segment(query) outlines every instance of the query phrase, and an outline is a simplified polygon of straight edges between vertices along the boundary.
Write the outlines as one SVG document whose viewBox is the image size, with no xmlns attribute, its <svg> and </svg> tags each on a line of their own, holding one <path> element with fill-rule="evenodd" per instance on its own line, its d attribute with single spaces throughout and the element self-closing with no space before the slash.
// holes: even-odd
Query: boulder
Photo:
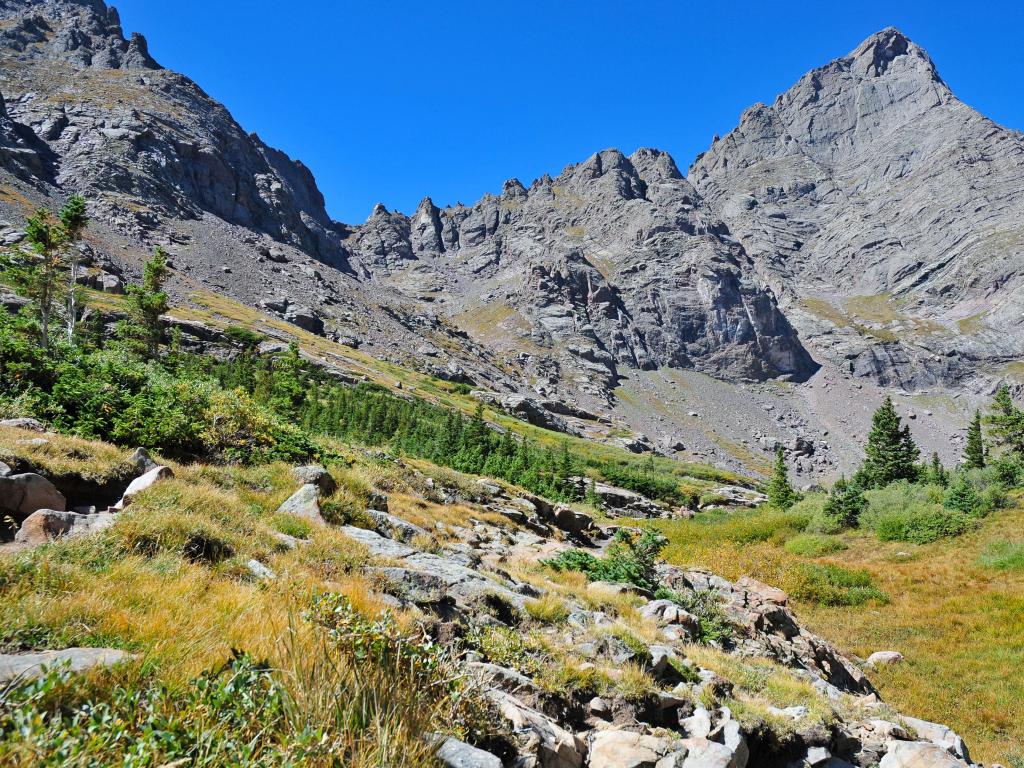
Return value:
<svg viewBox="0 0 1024 768">
<path fill-rule="evenodd" d="M 594 528 L 594 522 L 592 517 L 585 513 L 574 510 L 567 505 L 560 504 L 555 507 L 553 515 L 553 522 L 560 529 L 570 534 L 579 535 Z"/>
<path fill-rule="evenodd" d="M 745 759 L 741 762 L 730 748 L 723 744 L 703 738 L 688 738 L 681 741 L 687 750 L 687 756 L 681 768 L 744 768 L 746 764 Z"/>
<path fill-rule="evenodd" d="M 586 748 L 579 738 L 540 712 L 526 706 L 511 695 L 501 691 L 491 689 L 486 692 L 487 697 L 496 705 L 500 713 L 510 724 L 523 754 L 535 757 L 539 768 L 581 768 Z"/>
<path fill-rule="evenodd" d="M 591 738 L 588 766 L 605 768 L 658 768 L 669 763 L 662 763 L 663 758 L 673 754 L 680 759 L 685 758 L 687 751 L 679 739 L 662 738 L 628 731 L 612 730 L 594 732 Z"/>
<path fill-rule="evenodd" d="M 8 419 L 0 420 L 0 426 L 38 432 L 45 432 L 45 426 L 37 420 L 32 418 L 14 418 Z"/>
<path fill-rule="evenodd" d="M 736 586 L 755 596 L 760 601 L 782 606 L 788 605 L 788 596 L 786 592 L 776 587 L 771 586 L 749 576 L 745 576 L 736 581 Z"/>
<path fill-rule="evenodd" d="M 161 480 L 173 477 L 173 472 L 168 466 L 157 465 L 132 481 L 122 495 L 122 498 L 114 505 L 112 509 L 121 510 L 128 506 L 137 495 Z"/>
<path fill-rule="evenodd" d="M 707 493 L 712 496 L 718 497 L 731 506 L 737 506 L 749 508 L 754 508 L 766 502 L 768 497 L 765 494 L 749 489 L 737 486 L 723 486 L 713 489 Z"/>
<path fill-rule="evenodd" d="M 641 615 L 657 622 L 660 626 L 676 625 L 682 628 L 689 635 L 696 636 L 700 629 L 699 619 L 672 601 L 665 599 L 651 600 L 640 609 Z"/>
<path fill-rule="evenodd" d="M 143 474 L 150 471 L 160 465 L 153 460 L 148 452 L 145 448 L 139 447 L 132 454 L 127 461 L 134 466 L 138 472 Z"/>
<path fill-rule="evenodd" d="M 0 516 L 9 515 L 18 526 L 30 515 L 38 510 L 43 509 L 62 511 L 66 510 L 66 499 L 49 480 L 35 473 L 23 473 L 0 477 L 0 512 Z"/>
<path fill-rule="evenodd" d="M 437 758 L 445 768 L 502 768 L 502 760 L 490 753 L 472 746 L 452 737 L 447 737 L 441 745 L 436 754 Z"/>
<path fill-rule="evenodd" d="M 905 660 L 902 654 L 896 651 L 878 651 L 871 654 L 865 662 L 865 667 L 871 669 L 883 666 L 895 665 Z"/>
<path fill-rule="evenodd" d="M 322 515 L 319 503 L 319 487 L 312 484 L 306 484 L 301 487 L 276 510 L 280 513 L 290 514 L 320 525 L 327 525 Z"/>
<path fill-rule="evenodd" d="M 308 484 L 315 485 L 323 495 L 330 495 L 334 493 L 337 487 L 336 483 L 333 477 L 327 469 L 319 465 L 308 465 L 292 468 L 292 475 L 304 485 Z"/>
<path fill-rule="evenodd" d="M 276 579 L 276 573 L 258 560 L 254 559 L 249 559 L 245 565 L 253 577 L 261 581 L 267 581 Z"/>
<path fill-rule="evenodd" d="M 43 675 L 47 669 L 57 666 L 65 667 L 72 672 L 81 672 L 99 666 L 110 666 L 130 658 L 129 654 L 118 649 L 102 648 L 69 648 L 67 649 L 14 654 L 0 654 L 0 681 L 35 678 Z"/>
<path fill-rule="evenodd" d="M 970 762 L 969 751 L 963 739 L 947 726 L 903 715 L 902 722 L 916 733 L 919 739 L 927 741 L 940 747 L 956 757 Z"/>
<path fill-rule="evenodd" d="M 40 545 L 62 537 L 81 535 L 102 530 L 114 524 L 115 515 L 105 512 L 90 514 L 81 514 L 76 512 L 47 509 L 40 509 L 28 516 L 22 523 L 15 537 L 16 542 L 32 546 Z"/>
<path fill-rule="evenodd" d="M 967 763 L 958 759 L 942 748 L 929 742 L 892 741 L 888 746 L 888 750 L 879 763 L 879 768 L 966 768 Z"/>
<path fill-rule="evenodd" d="M 418 536 L 427 536 L 428 534 L 426 530 L 401 518 L 386 512 L 375 510 L 367 510 L 367 514 L 374 520 L 375 528 L 380 535 L 407 543 Z"/>
</svg>

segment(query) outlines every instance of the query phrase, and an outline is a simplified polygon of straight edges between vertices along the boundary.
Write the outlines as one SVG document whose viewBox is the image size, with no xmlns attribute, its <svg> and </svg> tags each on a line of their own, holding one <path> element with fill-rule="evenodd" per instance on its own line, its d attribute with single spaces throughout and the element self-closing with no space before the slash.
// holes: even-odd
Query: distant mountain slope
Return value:
<svg viewBox="0 0 1024 768">
<path fill-rule="evenodd" d="M 891 27 L 871 37 L 849 55 L 809 73 L 770 106 L 756 104 L 743 114 L 739 126 L 694 162 L 688 177 L 777 286 L 795 299 L 793 308 L 813 317 L 795 320 L 808 337 L 817 335 L 813 315 L 842 327 L 863 323 L 876 332 L 838 346 L 839 355 L 851 360 L 855 371 L 883 383 L 915 388 L 938 382 L 957 385 L 980 363 L 998 375 L 998 364 L 1024 355 L 1024 135 L 998 126 L 958 100 L 944 83 L 926 52 Z M 836 324 L 834 314 L 848 314 Z"/>
<path fill-rule="evenodd" d="M 411 216 L 379 207 L 359 226 L 331 221 L 309 169 L 243 131 L 227 110 L 186 77 L 159 67 L 140 34 L 125 38 L 116 12 L 99 0 L 0 0 L 0 242 L 18 242 L 20 221 L 36 205 L 55 209 L 73 190 L 86 194 L 91 218 L 86 263 L 99 286 L 131 278 L 152 246 L 166 247 L 174 264 L 170 288 L 177 304 L 229 297 L 375 357 L 496 395 L 532 395 L 560 414 L 588 411 L 597 418 L 576 426 L 592 436 L 756 472 L 774 445 L 816 444 L 814 453 L 793 454 L 794 470 L 812 476 L 834 473 L 855 461 L 870 407 L 884 391 L 902 392 L 908 410 L 916 397 L 945 399 L 943 408 L 917 408 L 921 443 L 952 460 L 966 410 L 1001 377 L 1023 377 L 1022 137 L 990 122 L 952 97 L 925 53 L 893 29 L 875 35 L 851 54 L 807 75 L 771 106 L 756 105 L 683 176 L 670 156 L 657 150 L 605 151 L 526 186 L 514 180 L 472 205 L 439 209 L 427 197 Z"/>
</svg>

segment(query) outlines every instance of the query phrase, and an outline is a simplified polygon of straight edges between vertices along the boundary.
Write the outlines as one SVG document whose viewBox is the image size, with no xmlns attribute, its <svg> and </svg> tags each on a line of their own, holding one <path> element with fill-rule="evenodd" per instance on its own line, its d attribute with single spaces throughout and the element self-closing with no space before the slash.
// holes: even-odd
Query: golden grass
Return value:
<svg viewBox="0 0 1024 768">
<path fill-rule="evenodd" d="M 867 568 L 891 599 L 890 605 L 865 609 L 840 609 L 798 605 L 798 612 L 809 627 L 835 642 L 843 651 L 864 657 L 876 650 L 897 650 L 904 654 L 906 663 L 870 673 L 886 701 L 905 713 L 950 725 L 968 740 L 974 760 L 1008 762 L 1013 749 L 1024 745 L 1024 572 L 989 570 L 975 562 L 988 544 L 1020 537 L 1024 526 L 1024 509 L 1019 498 L 1016 508 L 995 514 L 980 530 L 957 539 L 920 547 L 881 543 L 867 537 L 852 539 L 848 550 L 832 558 L 844 565 Z M 911 552 L 912 558 L 898 556 L 898 552 Z"/>
<path fill-rule="evenodd" d="M 17 457 L 45 470 L 52 475 L 77 474 L 86 479 L 101 480 L 117 475 L 127 461 L 131 452 L 100 441 L 88 440 L 71 436 L 51 433 L 42 434 L 32 431 L 0 426 L 0 460 L 10 460 Z M 48 442 L 36 444 L 31 441 L 41 437 Z"/>
<path fill-rule="evenodd" d="M 869 533 L 845 533 L 841 538 L 847 549 L 817 560 L 869 572 L 878 587 L 890 597 L 890 604 L 849 607 L 828 607 L 794 600 L 794 609 L 803 624 L 835 644 L 845 654 L 864 658 L 876 650 L 897 650 L 904 654 L 906 663 L 869 673 L 887 703 L 906 714 L 949 725 L 968 741 L 975 760 L 1008 762 L 1013 749 L 1024 742 L 1024 572 L 988 570 L 976 561 L 991 543 L 1020 538 L 1024 525 L 1024 504 L 1019 493 L 1014 508 L 992 514 L 974 533 L 924 546 L 879 541 Z M 781 545 L 787 535 L 784 528 L 763 540 L 750 540 L 740 518 L 715 522 L 669 521 L 656 524 L 671 540 L 663 555 L 672 563 L 709 569 L 731 580 L 747 575 L 788 590 L 799 585 L 798 566 L 808 560 L 788 553 Z M 711 661 L 695 657 L 698 662 L 711 667 Z"/>
</svg>

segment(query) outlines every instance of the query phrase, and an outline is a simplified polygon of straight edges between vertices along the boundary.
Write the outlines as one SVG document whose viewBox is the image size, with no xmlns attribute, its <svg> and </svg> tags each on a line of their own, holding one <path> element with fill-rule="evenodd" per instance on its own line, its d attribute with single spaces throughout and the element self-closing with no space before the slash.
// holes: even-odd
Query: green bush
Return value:
<svg viewBox="0 0 1024 768">
<path fill-rule="evenodd" d="M 945 538 L 959 536 L 971 528 L 973 520 L 959 511 L 946 508 L 939 505 L 917 502 L 902 508 L 890 509 L 873 513 L 869 525 L 881 541 L 902 541 L 919 544 L 926 544 Z"/>
<path fill-rule="evenodd" d="M 566 550 L 554 558 L 542 562 L 558 571 L 578 571 L 584 573 L 592 581 L 605 581 L 617 583 L 631 583 L 644 589 L 653 590 L 657 587 L 657 577 L 655 571 L 655 559 L 666 543 L 664 537 L 653 531 L 645 531 L 638 536 L 624 529 L 619 529 L 612 544 L 608 547 L 605 556 L 599 557 L 580 549 Z"/>
<path fill-rule="evenodd" d="M 696 640 L 700 643 L 721 645 L 731 640 L 734 631 L 722 608 L 719 596 L 714 591 L 695 591 L 691 593 L 680 593 L 661 586 L 655 593 L 655 598 L 670 600 L 699 619 L 699 634 Z"/>
<path fill-rule="evenodd" d="M 870 602 L 886 604 L 889 598 L 875 586 L 869 573 L 863 569 L 852 570 L 831 564 L 804 563 L 799 566 L 793 575 L 793 584 L 789 591 L 794 598 L 805 600 L 828 606 L 858 606 Z"/>
<path fill-rule="evenodd" d="M 785 549 L 792 554 L 804 557 L 818 557 L 844 550 L 846 546 L 841 540 L 833 536 L 809 533 L 796 536 L 785 543 Z"/>
</svg>

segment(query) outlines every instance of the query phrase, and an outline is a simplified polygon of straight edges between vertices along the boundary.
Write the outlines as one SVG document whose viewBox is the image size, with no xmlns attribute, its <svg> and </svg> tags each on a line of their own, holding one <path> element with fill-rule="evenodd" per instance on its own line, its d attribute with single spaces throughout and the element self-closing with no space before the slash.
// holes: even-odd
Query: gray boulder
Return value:
<svg viewBox="0 0 1024 768">
<path fill-rule="evenodd" d="M 17 654 L 0 654 L 0 681 L 7 681 L 15 679 L 28 679 L 42 676 L 47 669 L 59 666 L 73 672 L 82 672 L 98 666 L 111 666 L 131 658 L 130 654 L 120 650 L 107 648 L 69 648 L 61 650 L 54 650 Z"/>
<path fill-rule="evenodd" d="M 278 508 L 277 512 L 293 515 L 319 525 L 327 525 L 322 515 L 319 503 L 319 487 L 312 484 L 304 484 Z"/>
<path fill-rule="evenodd" d="M 502 761 L 492 754 L 472 746 L 452 737 L 447 737 L 439 748 L 436 755 L 445 768 L 502 768 Z"/>
<path fill-rule="evenodd" d="M 334 493 L 337 487 L 336 483 L 333 477 L 327 469 L 319 465 L 308 465 L 292 468 L 292 475 L 300 482 L 305 485 L 308 484 L 315 485 L 323 495 L 330 495 Z"/>
<path fill-rule="evenodd" d="M 62 511 L 66 510 L 66 499 L 49 480 L 35 473 L 23 473 L 0 477 L 0 511 L 8 515 L 19 525 L 30 515 L 38 510 L 43 509 Z"/>
<path fill-rule="evenodd" d="M 21 544 L 35 546 L 66 537 L 83 535 L 100 531 L 114 524 L 117 516 L 108 512 L 100 512 L 89 514 L 48 509 L 41 509 L 34 512 L 24 520 L 15 536 L 15 541 Z"/>
<path fill-rule="evenodd" d="M 22 429 L 37 432 L 45 432 L 46 428 L 41 422 L 33 418 L 21 417 L 23 418 L 16 418 L 0 420 L 0 426 L 5 427 Z"/>
</svg>

